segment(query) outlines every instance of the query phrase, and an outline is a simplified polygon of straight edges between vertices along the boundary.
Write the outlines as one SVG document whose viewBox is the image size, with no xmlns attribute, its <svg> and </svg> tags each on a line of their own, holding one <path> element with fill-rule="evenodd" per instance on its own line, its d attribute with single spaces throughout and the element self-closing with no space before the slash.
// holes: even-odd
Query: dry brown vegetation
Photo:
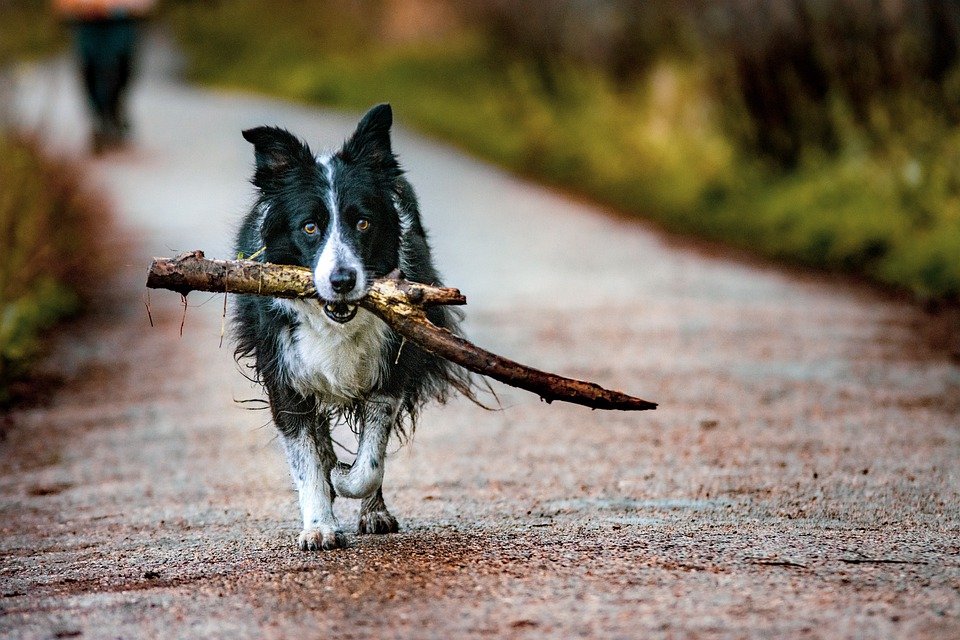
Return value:
<svg viewBox="0 0 960 640">
<path fill-rule="evenodd" d="M 26 137 L 0 133 L 0 205 L 0 407 L 15 399 L 13 384 L 26 374 L 28 364 L 43 349 L 42 333 L 64 318 L 79 311 L 93 297 L 95 283 L 109 273 L 105 243 L 112 223 L 104 199 L 85 184 L 83 168 L 75 161 L 44 157 L 37 141 Z"/>
</svg>

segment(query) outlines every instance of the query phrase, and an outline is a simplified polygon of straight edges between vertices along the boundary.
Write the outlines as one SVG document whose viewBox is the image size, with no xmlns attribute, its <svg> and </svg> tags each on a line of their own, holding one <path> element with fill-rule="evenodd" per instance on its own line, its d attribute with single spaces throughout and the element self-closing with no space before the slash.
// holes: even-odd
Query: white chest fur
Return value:
<svg viewBox="0 0 960 640">
<path fill-rule="evenodd" d="M 279 349 L 283 369 L 289 384 L 300 393 L 307 396 L 315 394 L 328 402 L 347 402 L 361 397 L 377 383 L 385 367 L 383 348 L 389 330 L 382 321 L 366 310 L 359 309 L 355 318 L 346 324 L 338 324 L 327 318 L 317 303 L 299 300 L 293 301 L 279 300 L 274 303 L 293 312 L 300 324 L 281 333 Z"/>
</svg>

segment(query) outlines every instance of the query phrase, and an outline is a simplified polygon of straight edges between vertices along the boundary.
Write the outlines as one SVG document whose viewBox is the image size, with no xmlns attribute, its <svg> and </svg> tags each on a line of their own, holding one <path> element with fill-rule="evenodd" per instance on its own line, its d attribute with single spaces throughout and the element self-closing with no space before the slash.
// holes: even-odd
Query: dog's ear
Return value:
<svg viewBox="0 0 960 640">
<path fill-rule="evenodd" d="M 384 103 L 375 106 L 368 111 L 360 121 L 355 131 L 339 153 L 345 162 L 371 162 L 377 167 L 387 169 L 396 167 L 397 163 L 391 148 L 390 130 L 393 119 L 391 105 Z"/>
<path fill-rule="evenodd" d="M 243 137 L 254 145 L 256 166 L 253 184 L 262 189 L 270 189 L 282 175 L 291 168 L 314 164 L 314 158 L 307 145 L 285 130 L 275 127 L 262 126 L 242 131 Z"/>
</svg>

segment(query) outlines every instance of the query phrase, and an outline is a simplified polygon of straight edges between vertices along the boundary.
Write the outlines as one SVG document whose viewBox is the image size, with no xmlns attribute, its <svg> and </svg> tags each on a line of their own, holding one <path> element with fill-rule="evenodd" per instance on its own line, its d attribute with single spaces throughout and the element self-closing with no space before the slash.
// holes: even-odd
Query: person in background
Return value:
<svg viewBox="0 0 960 640">
<path fill-rule="evenodd" d="M 122 145 L 129 136 L 130 125 L 125 102 L 126 92 L 134 67 L 134 56 L 140 21 L 147 17 L 156 4 L 156 0 L 54 0 L 54 7 L 57 13 L 70 24 L 73 35 L 74 47 L 79 61 L 82 78 L 92 115 L 92 149 L 97 154 Z"/>
</svg>

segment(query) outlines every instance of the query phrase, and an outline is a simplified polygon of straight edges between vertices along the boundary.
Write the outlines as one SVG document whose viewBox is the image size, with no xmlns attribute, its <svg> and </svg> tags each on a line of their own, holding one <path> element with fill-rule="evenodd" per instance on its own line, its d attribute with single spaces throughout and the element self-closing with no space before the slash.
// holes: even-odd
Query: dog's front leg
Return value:
<svg viewBox="0 0 960 640">
<path fill-rule="evenodd" d="M 370 401 L 361 432 L 357 455 L 353 464 L 349 466 L 342 464 L 337 466 L 330 476 L 337 495 L 350 498 L 366 498 L 375 494 L 381 486 L 383 480 L 385 455 L 388 441 L 399 413 L 400 401 L 395 398 L 382 397 Z"/>
<path fill-rule="evenodd" d="M 338 495 L 345 497 L 362 498 L 358 528 L 359 534 L 378 534 L 398 532 L 398 523 L 386 508 L 382 492 L 382 482 L 384 474 L 386 446 L 399 415 L 400 401 L 394 398 L 381 398 L 370 403 L 371 408 L 365 417 L 356 458 L 353 465 L 338 464 L 331 475 L 332 482 Z"/>
<path fill-rule="evenodd" d="M 329 423 L 325 415 L 319 413 L 315 402 L 294 394 L 275 392 L 270 394 L 275 423 L 281 433 L 292 476 L 298 492 L 299 504 L 303 522 L 303 529 L 299 537 L 299 547 L 304 550 L 332 549 L 346 546 L 346 540 L 333 511 L 334 492 L 330 480 L 330 474 L 337 461 L 330 438 Z"/>
<path fill-rule="evenodd" d="M 333 511 L 334 492 L 329 480 L 331 470 L 337 462 L 327 433 L 318 434 L 309 429 L 291 437 L 283 437 L 292 476 L 297 486 L 303 523 L 303 529 L 299 536 L 299 547 L 303 550 L 327 550 L 346 546 L 346 540 Z"/>
</svg>

